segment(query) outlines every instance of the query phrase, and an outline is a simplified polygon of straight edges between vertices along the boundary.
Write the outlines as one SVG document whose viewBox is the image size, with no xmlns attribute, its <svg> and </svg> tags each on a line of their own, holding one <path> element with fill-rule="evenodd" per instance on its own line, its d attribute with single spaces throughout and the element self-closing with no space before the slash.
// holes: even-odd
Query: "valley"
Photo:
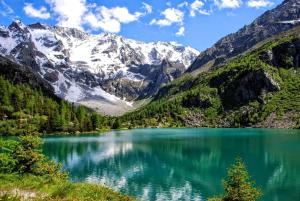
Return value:
<svg viewBox="0 0 300 201">
<path fill-rule="evenodd" d="M 146 43 L 129 39 L 113 34 L 105 33 L 98 35 L 93 35 L 76 29 L 54 26 L 38 23 L 27 25 L 17 19 L 7 27 L 1 26 L 0 31 L 0 54 L 4 57 L 21 66 L 25 66 L 32 71 L 46 83 L 51 85 L 56 96 L 76 105 L 83 105 L 103 115 L 119 116 L 132 111 L 134 116 L 142 105 L 149 108 L 152 102 L 156 103 L 161 95 L 171 86 L 175 85 L 192 76 L 194 80 L 201 79 L 209 72 L 220 72 L 219 68 L 227 68 L 231 60 L 239 56 L 256 49 L 277 34 L 297 27 L 300 18 L 298 1 L 288 0 L 272 10 L 265 13 L 250 24 L 242 28 L 238 31 L 221 39 L 212 47 L 200 53 L 200 52 L 190 47 L 186 47 L 174 42 L 166 42 Z M 206 114 L 185 111 L 188 115 L 191 122 L 196 120 L 196 123 L 181 123 L 177 126 L 212 126 L 217 124 L 211 123 L 200 123 L 199 117 Z M 218 126 L 235 126 L 230 123 Z M 165 125 L 151 124 L 154 126 L 167 126 Z M 265 124 L 259 124 L 256 126 L 268 126 Z M 158 102 L 165 102 L 164 97 Z M 155 114 L 148 118 L 156 118 Z M 215 112 L 209 112 L 212 116 Z M 190 81 L 185 85 L 189 86 Z"/>
<path fill-rule="evenodd" d="M 80 0 L 46 0 L 28 1 L 16 4 L 16 8 L 10 8 L 11 2 L 3 0 L 0 4 L 0 23 L 5 21 L 5 26 L 0 25 L 0 200 L 15 201 L 55 200 L 70 201 L 89 201 L 93 200 L 108 201 L 130 200 L 153 201 L 170 200 L 239 201 L 300 200 L 299 188 L 300 166 L 298 159 L 300 136 L 300 0 L 227 0 L 202 1 L 198 0 L 179 2 L 131 2 Z M 200 51 L 190 46 L 203 47 L 207 44 L 211 47 Z M 164 43 L 156 39 L 167 39 Z M 213 39 L 213 46 L 209 43 Z"/>
</svg>

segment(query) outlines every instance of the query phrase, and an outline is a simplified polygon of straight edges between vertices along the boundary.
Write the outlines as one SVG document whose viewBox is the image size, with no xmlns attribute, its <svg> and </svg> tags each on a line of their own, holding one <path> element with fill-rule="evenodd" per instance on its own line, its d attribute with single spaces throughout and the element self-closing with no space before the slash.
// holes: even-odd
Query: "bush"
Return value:
<svg viewBox="0 0 300 201">
<path fill-rule="evenodd" d="M 32 136 L 23 136 L 19 138 L 20 140 L 20 145 L 15 148 L 11 153 L 12 157 L 12 158 L 16 160 L 16 168 L 19 173 L 34 173 L 34 169 L 38 166 L 37 165 L 38 162 L 43 160 L 43 155 L 41 154 L 39 149 L 42 143 L 40 138 Z"/>
<path fill-rule="evenodd" d="M 42 143 L 41 138 L 34 136 L 24 136 L 19 138 L 19 142 L 14 141 L 10 140 L 0 140 L 0 142 L 2 153 L 0 153 L 0 173 L 19 173 L 23 174 L 28 173 L 41 176 L 44 175 L 52 175 L 57 178 L 66 179 L 68 174 L 61 172 L 61 166 L 52 161 L 48 160 L 41 152 L 41 147 Z"/>
<path fill-rule="evenodd" d="M 14 171 L 16 163 L 16 160 L 15 160 L 9 156 L 10 155 L 4 153 L 0 153 L 0 173 L 12 173 Z"/>
</svg>

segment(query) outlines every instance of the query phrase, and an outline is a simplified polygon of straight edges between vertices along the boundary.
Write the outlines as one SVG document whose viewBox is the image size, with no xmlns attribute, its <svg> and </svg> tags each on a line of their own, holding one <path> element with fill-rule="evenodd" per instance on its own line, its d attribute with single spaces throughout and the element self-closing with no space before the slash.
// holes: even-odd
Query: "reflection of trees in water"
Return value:
<svg viewBox="0 0 300 201">
<path fill-rule="evenodd" d="M 160 197 L 169 199 L 173 196 L 188 196 L 187 199 L 199 197 L 199 195 L 206 197 L 211 195 L 220 193 L 221 186 L 220 181 L 226 174 L 226 169 L 233 161 L 237 155 L 241 156 L 247 164 L 250 173 L 260 186 L 266 187 L 265 191 L 265 196 L 266 200 L 273 200 L 281 197 L 277 187 L 284 188 L 289 187 L 291 192 L 297 188 L 297 184 L 295 175 L 299 177 L 299 163 L 296 156 L 299 151 L 292 155 L 289 150 L 282 147 L 282 141 L 289 140 L 289 135 L 286 140 L 281 136 L 261 135 L 255 135 L 253 136 L 202 136 L 185 138 L 183 137 L 161 139 L 157 138 L 137 141 L 127 141 L 95 142 L 91 141 L 81 142 L 80 141 L 72 143 L 67 141 L 51 142 L 47 142 L 44 149 L 48 156 L 63 163 L 65 167 L 69 170 L 73 179 L 77 181 L 87 180 L 95 182 L 100 182 L 125 192 L 129 192 L 133 195 L 145 196 L 146 199 L 154 200 Z"/>
<path fill-rule="evenodd" d="M 98 142 L 86 141 L 81 142 L 79 141 L 71 142 L 67 140 L 63 141 L 58 141 L 60 142 L 54 141 L 46 142 L 43 147 L 43 151 L 50 159 L 58 161 L 66 165 L 67 166 L 71 159 L 72 160 L 75 156 L 81 157 L 89 151 L 96 151 L 98 148 L 99 144 Z"/>
<path fill-rule="evenodd" d="M 299 161 L 300 145 L 299 147 L 300 137 L 299 132 L 295 131 L 287 131 L 286 135 L 274 136 L 270 135 L 266 136 L 265 141 L 265 146 L 267 151 L 264 153 L 265 165 L 272 164 L 277 164 L 276 168 L 271 173 L 269 177 L 267 178 L 265 186 L 265 197 L 269 197 L 273 200 L 287 200 L 286 195 L 288 195 L 290 200 L 300 200 L 300 193 L 299 189 L 300 185 L 300 159 Z"/>
</svg>

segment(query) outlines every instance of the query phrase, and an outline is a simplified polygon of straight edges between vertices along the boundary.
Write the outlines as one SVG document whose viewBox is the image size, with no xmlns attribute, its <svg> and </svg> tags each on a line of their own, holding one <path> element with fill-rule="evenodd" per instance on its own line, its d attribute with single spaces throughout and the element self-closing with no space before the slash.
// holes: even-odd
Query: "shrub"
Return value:
<svg viewBox="0 0 300 201">
<path fill-rule="evenodd" d="M 61 172 L 61 165 L 57 164 L 54 162 L 47 159 L 41 152 L 41 147 L 42 143 L 41 138 L 34 136 L 24 136 L 19 138 L 19 142 L 11 140 L 0 140 L 1 149 L 2 153 L 0 153 L 0 172 L 3 173 L 22 173 L 20 174 L 28 173 L 41 176 L 42 175 L 51 175 L 57 178 L 66 179 L 68 175 L 64 172 Z"/>
<path fill-rule="evenodd" d="M 14 171 L 16 163 L 16 160 L 15 160 L 8 155 L 9 154 L 4 153 L 0 153 L 0 173 L 12 173 Z"/>
</svg>

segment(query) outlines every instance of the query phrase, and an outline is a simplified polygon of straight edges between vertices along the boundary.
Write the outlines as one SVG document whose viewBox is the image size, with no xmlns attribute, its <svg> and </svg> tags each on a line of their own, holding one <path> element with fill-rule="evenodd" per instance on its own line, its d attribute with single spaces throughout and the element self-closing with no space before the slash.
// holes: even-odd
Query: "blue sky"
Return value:
<svg viewBox="0 0 300 201">
<path fill-rule="evenodd" d="M 175 41 L 182 44 L 191 46 L 199 50 L 203 50 L 209 47 L 222 37 L 237 30 L 245 25 L 250 23 L 257 17 L 267 10 L 273 8 L 284 0 L 169 0 L 144 0 L 140 1 L 136 0 L 0 0 L 0 25 L 9 25 L 13 19 L 20 19 L 26 24 L 38 22 L 69 27 L 75 27 L 96 34 L 103 32 L 110 32 L 118 34 L 122 36 L 147 42 L 156 41 Z"/>
</svg>

